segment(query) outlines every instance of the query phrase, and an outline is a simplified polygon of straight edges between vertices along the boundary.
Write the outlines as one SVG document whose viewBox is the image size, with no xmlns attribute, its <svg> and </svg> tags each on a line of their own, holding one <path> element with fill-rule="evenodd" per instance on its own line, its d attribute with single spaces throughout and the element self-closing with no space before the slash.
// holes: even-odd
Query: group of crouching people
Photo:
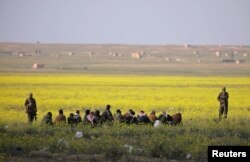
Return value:
<svg viewBox="0 0 250 162">
<path fill-rule="evenodd" d="M 151 124 L 153 125 L 156 121 L 160 122 L 164 124 L 175 125 L 181 123 L 181 114 L 179 113 L 176 114 L 171 116 L 165 112 L 163 111 L 157 118 L 155 111 L 152 111 L 148 116 L 144 111 L 140 111 L 138 115 L 136 116 L 134 111 L 131 108 L 127 113 L 123 114 L 122 113 L 120 109 L 117 109 L 113 117 L 113 115 L 111 111 L 110 110 L 111 106 L 107 105 L 105 110 L 101 115 L 99 110 L 94 111 L 90 111 L 89 109 L 85 111 L 85 115 L 82 118 L 78 109 L 75 114 L 71 113 L 67 119 L 65 115 L 64 114 L 62 109 L 59 110 L 59 114 L 58 114 L 53 122 L 52 118 L 52 114 L 53 113 L 49 112 L 44 116 L 42 120 L 42 124 L 46 125 L 61 124 L 67 124 L 73 126 L 75 126 L 80 123 L 92 125 L 90 126 L 95 127 L 104 123 L 112 124 L 115 120 L 116 121 L 120 123 L 124 123 L 129 125 L 132 124 Z"/>
</svg>

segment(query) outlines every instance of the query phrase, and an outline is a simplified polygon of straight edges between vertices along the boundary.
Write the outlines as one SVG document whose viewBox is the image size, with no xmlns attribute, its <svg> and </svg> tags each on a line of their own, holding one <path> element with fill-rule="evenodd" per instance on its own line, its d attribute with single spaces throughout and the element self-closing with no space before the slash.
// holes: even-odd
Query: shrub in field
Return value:
<svg viewBox="0 0 250 162">
<path fill-rule="evenodd" d="M 106 147 L 105 151 L 105 155 L 107 159 L 112 159 L 110 160 L 115 161 L 119 159 L 120 159 L 125 152 L 124 148 L 122 147 L 120 147 L 116 145 L 111 145 L 107 147 Z"/>
</svg>

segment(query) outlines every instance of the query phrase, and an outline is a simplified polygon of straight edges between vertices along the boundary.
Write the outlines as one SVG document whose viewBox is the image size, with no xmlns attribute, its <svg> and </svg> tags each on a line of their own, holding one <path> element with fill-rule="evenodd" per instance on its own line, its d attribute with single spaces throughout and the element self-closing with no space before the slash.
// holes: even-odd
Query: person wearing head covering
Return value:
<svg viewBox="0 0 250 162">
<path fill-rule="evenodd" d="M 25 106 L 28 119 L 28 120 L 31 124 L 35 118 L 36 121 L 37 110 L 36 101 L 33 97 L 33 95 L 34 94 L 30 93 L 28 98 L 25 100 L 25 104 L 24 104 Z"/>
<path fill-rule="evenodd" d="M 228 108 L 228 102 L 229 94 L 230 93 L 226 92 L 226 87 L 223 87 L 222 90 L 222 92 L 220 92 L 217 98 L 217 99 L 220 103 L 219 112 L 219 120 L 221 120 L 224 113 L 224 118 L 227 118 Z"/>
</svg>

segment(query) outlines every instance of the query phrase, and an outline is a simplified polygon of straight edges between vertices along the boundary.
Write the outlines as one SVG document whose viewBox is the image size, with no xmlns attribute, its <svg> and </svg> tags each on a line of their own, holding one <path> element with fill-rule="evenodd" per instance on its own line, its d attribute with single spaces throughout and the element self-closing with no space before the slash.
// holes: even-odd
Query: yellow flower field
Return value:
<svg viewBox="0 0 250 162">
<path fill-rule="evenodd" d="M 29 92 L 33 92 L 34 96 L 37 101 L 39 120 L 47 111 L 51 111 L 55 117 L 59 108 L 63 108 L 67 117 L 70 112 L 75 112 L 76 109 L 83 110 L 88 108 L 94 110 L 104 110 L 106 104 L 111 104 L 113 113 L 118 108 L 125 112 L 131 108 L 137 111 L 143 110 L 149 113 L 154 109 L 158 114 L 163 110 L 171 114 L 178 112 L 183 114 L 184 121 L 190 118 L 213 119 L 217 118 L 218 114 L 218 108 L 219 104 L 216 98 L 222 87 L 226 86 L 229 93 L 229 118 L 236 118 L 244 116 L 248 118 L 250 114 L 250 77 L 202 77 L 168 76 L 144 76 L 122 75 L 98 75 L 42 74 L 0 74 L 0 99 L 0 110 L 1 114 L 5 114 L 0 120 L 2 122 L 7 122 L 26 121 L 23 103 Z M 17 120 L 16 116 L 19 116 Z"/>
<path fill-rule="evenodd" d="M 80 154 L 104 154 L 107 159 L 117 160 L 123 157 L 127 159 L 135 155 L 147 158 L 188 159 L 203 161 L 207 160 L 207 146 L 212 145 L 250 145 L 250 133 L 249 129 L 250 115 L 250 77 L 206 77 L 176 76 L 110 75 L 44 74 L 22 74 L 2 73 L 0 76 L 0 113 L 1 113 L 0 124 L 0 160 L 7 160 L 9 157 L 19 155 L 31 155 L 32 151 L 41 150 L 48 150 L 44 154 L 52 159 L 58 153 L 66 153 L 67 157 L 71 155 Z M 134 109 L 137 114 L 142 109 L 148 114 L 154 109 L 158 116 L 163 110 L 170 114 L 182 112 L 183 124 L 175 127 L 167 125 L 157 128 L 152 127 L 152 125 L 129 125 L 116 123 L 112 126 L 102 125 L 92 129 L 89 125 L 80 124 L 73 128 L 68 125 L 41 126 L 40 122 L 42 118 L 48 111 L 52 112 L 54 119 L 58 112 L 58 109 L 63 108 L 66 116 L 79 109 L 83 117 L 83 111 L 87 109 L 104 111 L 106 104 L 110 104 L 113 113 L 119 108 L 124 113 L 129 109 Z M 226 86 L 229 93 L 229 109 L 228 118 L 218 123 L 218 110 L 219 104 L 217 100 L 217 96 L 223 86 Z M 38 112 L 38 120 L 31 125 L 27 123 L 27 119 L 24 106 L 24 101 L 30 92 L 32 92 L 37 102 Z M 74 137 L 77 131 L 83 131 L 83 137 L 79 139 Z M 133 150 L 128 150 L 127 146 Z"/>
</svg>

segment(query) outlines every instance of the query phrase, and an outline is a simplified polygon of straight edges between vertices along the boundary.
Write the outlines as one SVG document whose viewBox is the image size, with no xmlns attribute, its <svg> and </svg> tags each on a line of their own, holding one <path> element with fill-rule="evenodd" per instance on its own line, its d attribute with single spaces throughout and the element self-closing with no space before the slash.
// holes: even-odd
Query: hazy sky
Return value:
<svg viewBox="0 0 250 162">
<path fill-rule="evenodd" d="M 246 44 L 250 45 L 250 0 L 0 0 L 0 42 L 34 42 L 39 41 L 43 43 L 114 43 L 119 44 L 123 43 L 130 44 L 232 44 Z"/>
</svg>

